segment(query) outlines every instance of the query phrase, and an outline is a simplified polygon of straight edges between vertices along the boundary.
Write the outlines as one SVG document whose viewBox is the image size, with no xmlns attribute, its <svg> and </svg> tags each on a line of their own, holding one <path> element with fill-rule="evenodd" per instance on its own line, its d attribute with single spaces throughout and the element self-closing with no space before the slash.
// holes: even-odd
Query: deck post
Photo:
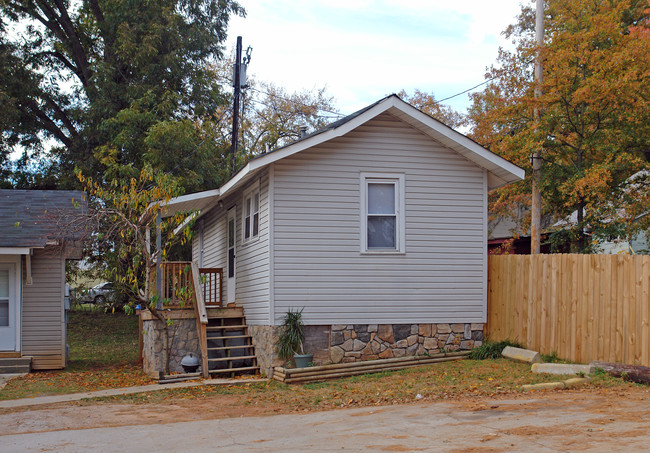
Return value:
<svg viewBox="0 0 650 453">
<path fill-rule="evenodd" d="M 162 213 L 158 212 L 156 218 L 156 289 L 158 296 L 157 309 L 162 309 L 162 277 L 161 273 L 162 253 L 162 246 L 161 223 L 161 214 Z"/>
</svg>

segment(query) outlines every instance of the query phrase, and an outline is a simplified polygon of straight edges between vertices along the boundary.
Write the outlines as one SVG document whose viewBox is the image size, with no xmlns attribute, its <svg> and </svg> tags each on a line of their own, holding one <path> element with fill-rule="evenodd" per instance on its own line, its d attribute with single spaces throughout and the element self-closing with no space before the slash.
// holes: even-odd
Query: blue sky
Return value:
<svg viewBox="0 0 650 453">
<path fill-rule="evenodd" d="M 342 113 L 348 114 L 387 95 L 404 89 L 411 93 L 415 88 L 434 93 L 437 99 L 442 99 L 481 83 L 487 67 L 495 61 L 499 47 L 510 45 L 500 33 L 510 24 L 514 22 L 523 2 L 527 4 L 530 0 L 465 0 L 461 1 L 413 0 L 402 2 L 383 0 L 240 0 L 247 11 L 247 18 L 232 18 L 229 29 L 228 46 L 234 46 L 236 36 L 242 35 L 244 48 L 252 45 L 253 51 L 249 71 L 259 80 L 274 82 L 292 91 L 325 87 Z M 470 105 L 466 94 L 445 102 L 461 112 Z"/>
</svg>

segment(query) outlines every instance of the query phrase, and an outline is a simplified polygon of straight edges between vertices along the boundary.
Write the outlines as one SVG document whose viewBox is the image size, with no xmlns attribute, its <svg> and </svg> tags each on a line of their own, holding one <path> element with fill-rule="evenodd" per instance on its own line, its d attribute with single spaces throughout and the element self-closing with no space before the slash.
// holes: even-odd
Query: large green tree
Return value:
<svg viewBox="0 0 650 453">
<path fill-rule="evenodd" d="M 137 175 L 145 162 L 152 162 L 156 169 L 184 177 L 186 190 L 193 190 L 213 183 L 218 167 L 206 157 L 224 147 L 209 132 L 218 120 L 214 113 L 225 100 L 221 88 L 211 76 L 211 65 L 221 58 L 229 16 L 243 13 L 243 9 L 234 0 L 84 0 L 77 2 L 66 0 L 0 0 L 0 126 L 2 130 L 0 149 L 5 162 L 10 151 L 22 150 L 23 156 L 17 163 L 28 169 L 36 162 L 51 168 L 40 168 L 39 175 L 51 174 L 36 185 L 74 185 L 73 167 L 78 167 L 86 174 L 105 179 Z"/>
<path fill-rule="evenodd" d="M 650 66 L 649 13 L 647 0 L 547 0 L 545 38 L 541 53 L 543 64 L 542 97 L 534 98 L 533 67 L 536 49 L 534 37 L 534 9 L 524 6 L 517 23 L 507 28 L 505 35 L 513 41 L 514 50 L 500 50 L 497 62 L 486 75 L 491 81 L 483 92 L 474 95 L 470 115 L 474 139 L 524 168 L 531 170 L 530 156 L 537 150 L 543 160 L 541 191 L 544 211 L 548 218 L 564 219 L 574 214 L 573 228 L 566 228 L 576 250 L 588 250 L 589 243 L 582 232 L 589 230 L 598 235 L 628 235 L 641 224 L 630 221 L 613 221 L 618 207 L 612 202 L 617 194 L 629 192 L 630 176 L 648 165 L 646 156 L 650 146 Z M 497 214 L 516 212 L 515 205 L 530 203 L 530 170 L 525 182 L 504 188 L 491 194 L 493 212 Z M 650 206 L 635 206 L 635 212 L 648 212 Z M 539 121 L 533 114 L 536 107 L 542 111 Z M 648 203 L 646 197 L 638 199 L 638 204 Z"/>
</svg>

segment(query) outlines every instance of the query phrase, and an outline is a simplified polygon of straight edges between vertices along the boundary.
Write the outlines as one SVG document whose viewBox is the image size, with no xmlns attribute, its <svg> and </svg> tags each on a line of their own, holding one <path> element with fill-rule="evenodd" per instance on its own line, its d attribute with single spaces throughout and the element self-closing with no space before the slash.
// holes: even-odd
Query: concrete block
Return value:
<svg viewBox="0 0 650 453">
<path fill-rule="evenodd" d="M 528 385 L 523 385 L 522 390 L 526 391 L 537 390 L 541 390 L 558 389 L 565 388 L 565 382 L 550 382 L 548 383 L 543 383 Z"/>
<path fill-rule="evenodd" d="M 564 381 L 564 385 L 565 384 L 567 388 L 569 388 L 581 385 L 587 383 L 592 379 L 588 377 L 584 377 L 586 378 L 571 378 Z"/>
<path fill-rule="evenodd" d="M 532 372 L 537 373 L 543 373 L 561 375 L 577 375 L 581 373 L 587 375 L 593 373 L 593 367 L 590 365 L 566 364 L 550 363 L 534 363 L 531 368 Z"/>
<path fill-rule="evenodd" d="M 502 351 L 502 356 L 509 359 L 521 362 L 528 363 L 540 363 L 543 361 L 539 352 L 508 346 Z"/>
</svg>

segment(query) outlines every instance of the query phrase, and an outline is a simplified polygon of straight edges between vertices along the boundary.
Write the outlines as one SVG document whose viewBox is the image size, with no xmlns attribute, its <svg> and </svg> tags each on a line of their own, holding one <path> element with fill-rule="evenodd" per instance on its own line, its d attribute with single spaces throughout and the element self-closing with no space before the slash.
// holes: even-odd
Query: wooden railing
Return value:
<svg viewBox="0 0 650 453">
<path fill-rule="evenodd" d="M 197 330 L 199 338 L 203 376 L 209 378 L 207 346 L 207 329 L 208 319 L 206 306 L 221 306 L 222 268 L 199 268 L 195 262 L 163 262 L 160 266 L 162 292 L 161 296 L 166 308 L 193 308 L 195 313 Z M 150 269 L 149 282 L 153 294 L 157 293 L 156 271 L 158 267 L 154 266 Z"/>
<path fill-rule="evenodd" d="M 198 290 L 201 286 L 200 279 L 200 271 L 198 267 L 195 263 L 191 263 L 192 279 L 192 283 L 195 295 L 195 303 L 194 305 L 196 317 L 197 332 L 198 332 L 201 355 L 202 369 L 204 378 L 209 378 L 209 367 L 207 345 L 207 330 L 208 318 L 203 295 L 204 291 Z"/>
<path fill-rule="evenodd" d="M 199 268 L 200 282 L 202 290 L 202 295 L 206 305 L 209 306 L 222 306 L 222 297 L 221 299 L 222 291 L 222 268 Z"/>
<path fill-rule="evenodd" d="M 200 293 L 205 306 L 222 306 L 222 268 L 199 268 L 194 263 L 187 261 L 161 262 L 162 295 L 160 295 L 166 307 L 173 308 L 192 308 L 196 295 Z M 152 294 L 157 294 L 156 281 L 156 266 L 152 266 L 149 277 L 149 282 Z M 198 281 L 192 281 L 195 274 Z"/>
</svg>

